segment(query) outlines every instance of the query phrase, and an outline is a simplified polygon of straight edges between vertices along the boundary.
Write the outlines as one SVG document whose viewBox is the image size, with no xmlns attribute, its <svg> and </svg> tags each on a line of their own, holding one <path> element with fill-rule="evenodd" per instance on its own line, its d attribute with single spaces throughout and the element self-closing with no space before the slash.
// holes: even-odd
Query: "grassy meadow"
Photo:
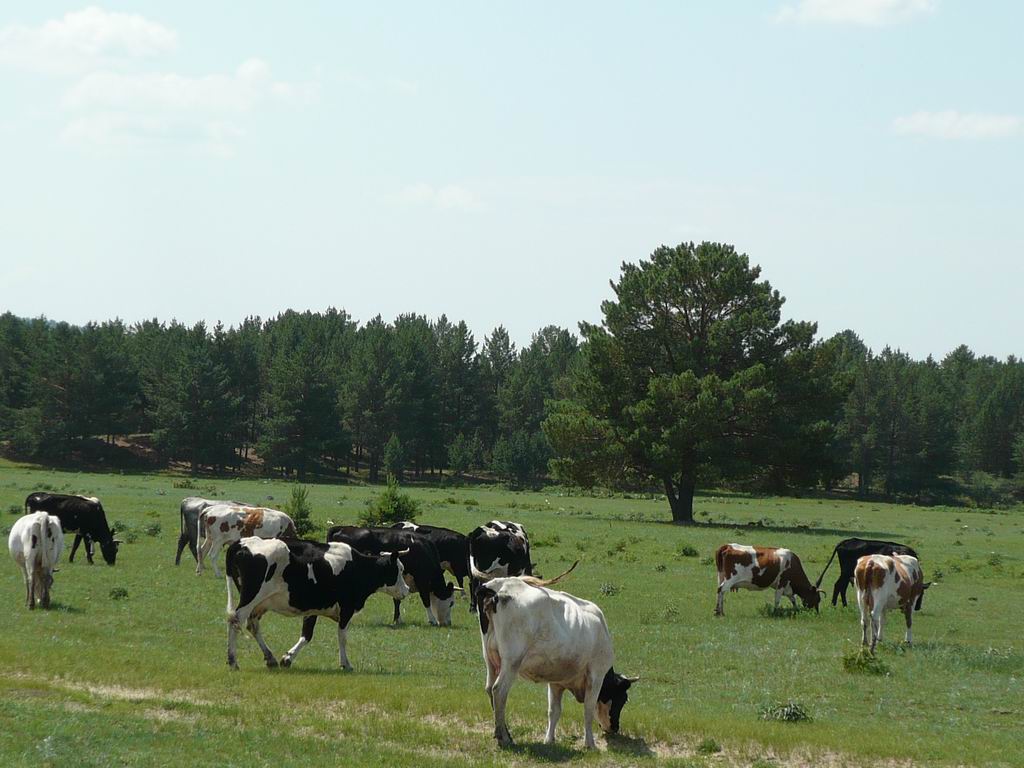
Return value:
<svg viewBox="0 0 1024 768">
<path fill-rule="evenodd" d="M 199 578 L 187 550 L 180 568 L 173 565 L 182 496 L 214 494 L 279 507 L 290 494 L 287 482 L 199 479 L 191 491 L 176 476 L 63 473 L 0 463 L 0 526 L 6 533 L 30 491 L 41 489 L 101 496 L 110 521 L 127 525 L 117 566 L 87 565 L 83 551 L 68 565 L 69 535 L 53 593 L 55 610 L 28 612 L 21 577 L 12 561 L 0 568 L 0 759 L 3 765 L 241 765 L 494 766 L 543 764 L 715 766 L 1024 765 L 1024 512 L 911 507 L 847 501 L 709 495 L 696 499 L 700 526 L 673 527 L 664 500 L 636 498 L 597 498 L 486 488 L 409 490 L 423 504 L 419 520 L 467 531 L 493 517 L 521 521 L 528 529 L 541 574 L 554 576 L 579 557 L 582 562 L 563 588 L 600 604 L 613 631 L 619 672 L 641 676 L 622 715 L 622 734 L 591 755 L 582 750 L 582 707 L 567 695 L 556 746 L 544 746 L 545 688 L 519 680 L 510 697 L 510 724 L 517 748 L 500 752 L 493 741 L 476 620 L 460 600 L 452 628 L 430 628 L 415 596 L 405 603 L 402 627 L 390 628 L 391 600 L 376 595 L 352 623 L 348 647 L 355 673 L 339 670 L 335 624 L 325 621 L 291 670 L 267 670 L 252 638 L 239 640 L 240 673 L 226 667 L 225 584 L 209 571 Z M 935 580 L 914 623 L 915 647 L 902 648 L 902 619 L 890 612 L 877 675 L 844 668 L 843 657 L 856 649 L 860 633 L 852 586 L 850 608 L 772 615 L 769 592 L 739 592 L 726 596 L 726 617 L 715 619 L 714 549 L 725 542 L 786 546 L 798 553 L 814 581 L 838 539 L 855 534 L 904 541 L 919 549 L 926 579 Z M 377 488 L 343 485 L 309 485 L 316 521 L 352 522 Z M 298 638 L 300 621 L 270 614 L 262 623 L 268 642 L 279 657 Z M 799 722 L 764 721 L 763 709 L 790 703 L 810 717 Z M 830 592 L 839 568 L 834 564 L 823 585 Z"/>
</svg>

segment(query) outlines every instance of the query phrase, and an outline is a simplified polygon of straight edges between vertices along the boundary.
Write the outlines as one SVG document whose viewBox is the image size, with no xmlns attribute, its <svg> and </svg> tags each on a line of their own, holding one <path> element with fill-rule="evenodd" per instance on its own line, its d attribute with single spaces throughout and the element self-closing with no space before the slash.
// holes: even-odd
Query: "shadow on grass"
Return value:
<svg viewBox="0 0 1024 768">
<path fill-rule="evenodd" d="M 643 738 L 626 736 L 621 734 L 614 734 L 606 733 L 605 735 L 608 751 L 619 755 L 627 755 L 635 757 L 652 757 L 656 754 Z"/>
<path fill-rule="evenodd" d="M 52 612 L 75 614 L 82 614 L 85 612 L 82 608 L 56 601 L 51 601 L 49 610 Z"/>
<path fill-rule="evenodd" d="M 506 750 L 512 753 L 522 755 L 541 762 L 556 763 L 568 762 L 583 755 L 584 751 L 561 744 L 548 744 L 541 742 L 533 743 L 516 743 Z"/>
<path fill-rule="evenodd" d="M 683 524 L 675 523 L 669 519 L 664 521 L 652 521 L 656 524 L 666 524 L 685 530 L 689 529 L 702 530 L 727 529 L 731 530 L 744 529 L 755 532 L 794 534 L 800 534 L 846 538 L 853 536 L 892 540 L 899 534 L 887 531 L 873 531 L 858 529 L 821 528 L 802 525 L 781 525 L 765 524 L 760 521 L 705 522 L 699 521 Z"/>
</svg>

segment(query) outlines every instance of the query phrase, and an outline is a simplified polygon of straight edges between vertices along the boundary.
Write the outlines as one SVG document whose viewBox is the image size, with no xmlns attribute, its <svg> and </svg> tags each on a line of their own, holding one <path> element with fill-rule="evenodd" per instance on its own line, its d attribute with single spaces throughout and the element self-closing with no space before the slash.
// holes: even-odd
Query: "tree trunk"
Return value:
<svg viewBox="0 0 1024 768">
<path fill-rule="evenodd" d="M 694 523 L 693 510 L 693 497 L 696 484 L 692 478 L 685 477 L 679 484 L 675 484 L 669 479 L 665 479 L 664 483 L 667 496 L 671 507 L 673 523 L 678 524 L 690 524 Z"/>
</svg>

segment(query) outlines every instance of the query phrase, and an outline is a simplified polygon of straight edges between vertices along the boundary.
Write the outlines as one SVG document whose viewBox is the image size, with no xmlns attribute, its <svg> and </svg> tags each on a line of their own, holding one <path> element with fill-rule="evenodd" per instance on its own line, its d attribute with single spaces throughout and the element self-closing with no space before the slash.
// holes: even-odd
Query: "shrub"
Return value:
<svg viewBox="0 0 1024 768">
<path fill-rule="evenodd" d="M 658 572 L 664 572 L 667 570 L 667 566 L 664 564 L 659 564 L 655 566 L 655 571 Z"/>
<path fill-rule="evenodd" d="M 681 544 L 676 555 L 682 557 L 698 557 L 699 553 L 696 548 L 689 544 Z"/>
<path fill-rule="evenodd" d="M 8 513 L 12 515 L 17 515 L 23 512 L 24 507 L 18 504 L 11 504 L 8 508 Z"/>
<path fill-rule="evenodd" d="M 761 707 L 760 712 L 760 719 L 767 721 L 792 722 L 808 721 L 811 719 L 805 708 L 799 702 L 791 701 L 783 703 L 777 703 L 767 704 Z"/>
<path fill-rule="evenodd" d="M 128 598 L 128 592 L 126 588 L 120 587 L 114 587 L 110 589 L 109 594 L 110 599 L 115 600 L 119 600 Z"/>
<path fill-rule="evenodd" d="M 160 535 L 162 529 L 160 522 L 155 522 L 148 525 L 144 528 L 145 535 L 152 537 L 156 537 Z"/>
<path fill-rule="evenodd" d="M 715 754 L 722 751 L 722 747 L 717 741 L 712 738 L 706 738 L 701 741 L 697 747 L 697 753 L 705 755 Z"/>
<path fill-rule="evenodd" d="M 289 499 L 284 505 L 284 510 L 294 522 L 297 536 L 306 536 L 314 532 L 318 528 L 312 519 L 312 508 L 308 500 L 308 488 L 298 485 L 294 485 L 291 490 L 291 495 Z"/>
<path fill-rule="evenodd" d="M 603 583 L 599 588 L 600 594 L 607 596 L 615 596 L 621 591 L 621 587 L 610 583 Z"/>
<path fill-rule="evenodd" d="M 880 659 L 863 646 L 844 654 L 842 658 L 842 665 L 847 672 L 874 675 L 889 675 L 892 670 Z"/>
<path fill-rule="evenodd" d="M 386 489 L 375 498 L 367 501 L 366 508 L 360 516 L 359 521 L 360 525 L 369 526 L 388 526 L 398 522 L 414 520 L 418 514 L 420 505 L 407 494 L 400 492 L 397 483 L 390 479 Z"/>
<path fill-rule="evenodd" d="M 184 478 L 186 479 L 174 481 L 172 484 L 174 488 L 179 489 L 186 489 L 193 490 L 198 488 L 195 482 L 189 478 Z"/>
<path fill-rule="evenodd" d="M 383 458 L 384 467 L 389 477 L 394 478 L 396 482 L 400 483 L 402 479 L 406 460 L 406 453 L 397 434 L 393 433 L 385 446 Z"/>
</svg>

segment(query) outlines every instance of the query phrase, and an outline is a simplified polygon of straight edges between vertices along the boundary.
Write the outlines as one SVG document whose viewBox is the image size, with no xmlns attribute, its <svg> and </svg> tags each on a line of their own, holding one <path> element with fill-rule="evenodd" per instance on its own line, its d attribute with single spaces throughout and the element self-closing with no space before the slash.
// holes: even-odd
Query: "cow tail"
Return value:
<svg viewBox="0 0 1024 768">
<path fill-rule="evenodd" d="M 232 575 L 234 571 L 234 558 L 230 547 L 226 556 L 225 569 L 225 574 L 227 597 L 227 606 L 226 608 L 228 620 L 231 621 L 234 615 L 235 608 L 233 604 L 232 583 Z"/>
<path fill-rule="evenodd" d="M 825 575 L 836 555 L 838 550 L 838 544 L 833 550 L 832 554 L 824 569 L 815 584 L 815 589 L 819 588 L 822 581 Z"/>
<path fill-rule="evenodd" d="M 47 560 L 46 553 L 46 527 L 47 518 L 44 517 L 42 520 L 38 519 L 32 523 L 31 533 L 37 542 L 37 546 L 33 548 L 32 557 L 32 561 L 29 565 L 34 575 L 38 573 L 45 573 Z"/>
<path fill-rule="evenodd" d="M 859 593 L 864 595 L 864 602 L 869 612 L 873 611 L 874 603 L 874 597 L 871 585 L 874 581 L 873 574 L 877 567 L 874 562 L 869 561 L 863 570 L 855 570 L 855 580 Z"/>
<path fill-rule="evenodd" d="M 201 568 L 203 557 L 203 550 L 202 546 L 204 537 L 205 526 L 204 523 L 206 514 L 206 510 L 204 509 L 197 518 L 196 545 L 196 553 L 197 563 Z"/>
</svg>

